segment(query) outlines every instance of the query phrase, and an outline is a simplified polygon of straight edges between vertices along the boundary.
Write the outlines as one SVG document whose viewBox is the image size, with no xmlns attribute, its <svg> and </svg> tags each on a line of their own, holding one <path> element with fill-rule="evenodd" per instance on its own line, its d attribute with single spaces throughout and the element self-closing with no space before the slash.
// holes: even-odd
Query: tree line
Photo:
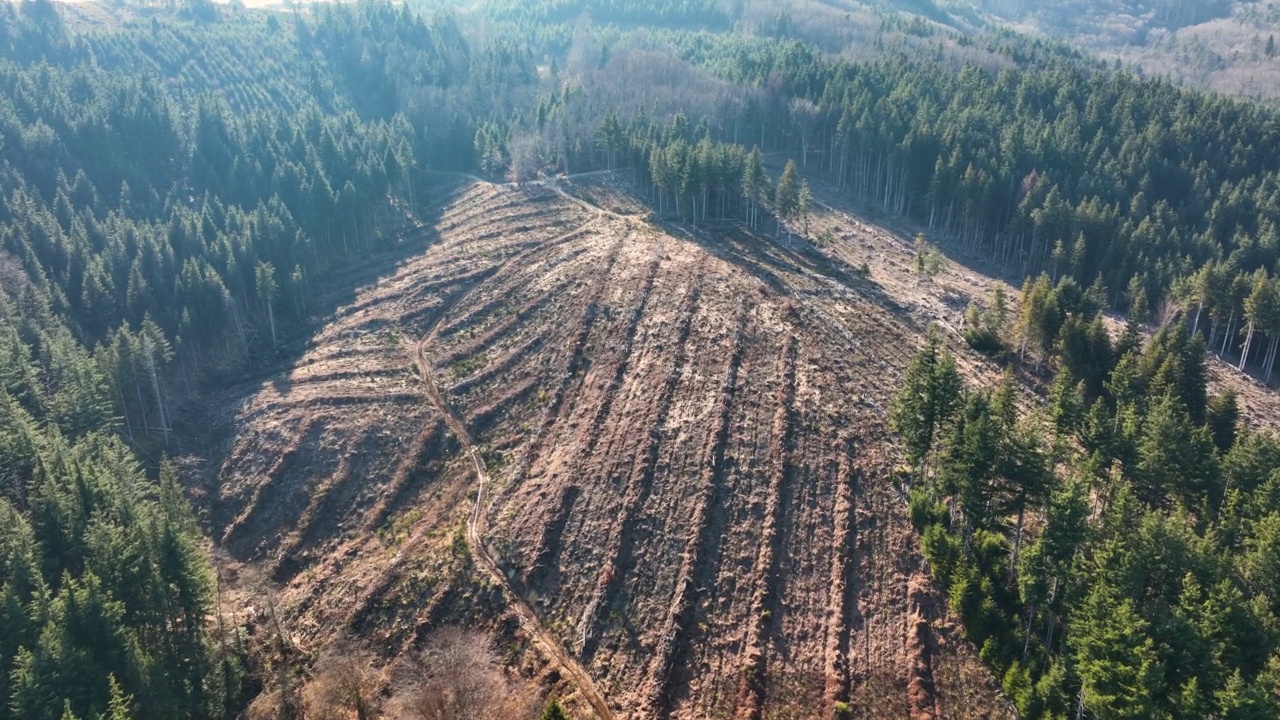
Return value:
<svg viewBox="0 0 1280 720">
<path fill-rule="evenodd" d="M 1113 342 L 1098 318 L 1100 304 L 1068 278 L 1055 285 L 1045 275 L 1028 286 L 1020 310 L 1001 319 L 989 308 L 971 313 L 970 339 L 994 333 L 1004 353 L 1039 352 L 1054 371 L 1047 404 L 1023 413 L 1013 371 L 997 387 L 969 388 L 938 335 L 932 334 L 908 368 L 890 417 L 905 447 L 911 516 L 922 534 L 922 546 L 933 573 L 966 631 L 1025 718 L 1270 718 L 1280 711 L 1280 470 L 1280 438 L 1241 427 L 1236 397 L 1229 389 L 1210 397 L 1206 388 L 1205 339 L 1185 323 L 1166 326 L 1144 345 L 1135 323 Z"/>
<path fill-rule="evenodd" d="M 50 2 L 31 2 L 0 7 L 0 321 L 0 718 L 67 720 L 234 717 L 269 669 L 250 664 L 249 639 L 220 620 L 211 565 L 176 467 L 166 462 L 177 404 L 209 381 L 249 370 L 303 335 L 318 287 L 329 269 L 397 241 L 425 188 L 417 167 L 459 130 L 449 122 L 421 121 L 440 95 L 477 92 L 472 72 L 489 72 L 501 83 L 522 82 L 519 75 L 492 68 L 501 52 L 472 51 L 448 21 L 435 25 L 390 5 L 326 6 L 309 15 L 253 13 L 228 6 L 184 6 L 173 11 L 122 16 L 120 27 L 98 32 L 71 29 Z"/>
<path fill-rule="evenodd" d="M 890 213 L 918 219 L 934 234 L 1021 276 L 1070 276 L 1083 286 L 1103 286 L 1107 307 L 1151 315 L 1171 311 L 1205 313 L 1206 323 L 1193 324 L 1217 353 L 1266 376 L 1274 362 L 1277 331 L 1263 290 L 1255 294 L 1259 270 L 1273 276 L 1279 256 L 1280 188 L 1276 156 L 1268 150 L 1280 140 L 1280 124 L 1270 110 L 1251 102 L 1207 94 L 1109 69 L 1027 43 L 996 36 L 986 41 L 1007 67 L 998 70 L 970 63 L 954 69 L 946 57 L 902 55 L 860 62 L 833 59 L 805 42 L 674 30 L 662 37 L 666 54 L 616 41 L 601 58 L 604 68 L 587 67 L 559 81 L 530 114 L 495 119 L 502 132 L 486 131 L 477 151 L 490 171 L 526 176 L 539 168 L 579 171 L 625 165 L 643 170 L 655 161 L 621 151 L 616 123 L 635 135 L 653 136 L 682 115 L 691 141 L 793 153 L 802 170 L 829 174 L 849 194 Z M 602 107 L 593 97 L 608 94 L 609 66 L 626 66 L 651 106 Z M 661 80 L 649 79 L 645 66 L 674 77 L 693 93 L 669 101 Z M 669 189 L 680 181 L 668 169 L 656 177 Z M 720 167 L 709 165 L 711 188 L 719 186 Z"/>
</svg>

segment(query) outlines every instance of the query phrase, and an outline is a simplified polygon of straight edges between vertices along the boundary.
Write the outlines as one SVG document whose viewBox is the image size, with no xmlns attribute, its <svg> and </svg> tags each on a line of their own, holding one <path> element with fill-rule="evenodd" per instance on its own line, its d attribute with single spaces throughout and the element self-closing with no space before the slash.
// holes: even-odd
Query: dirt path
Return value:
<svg viewBox="0 0 1280 720">
<path fill-rule="evenodd" d="M 648 213 L 625 214 L 617 212 L 587 201 L 567 191 L 561 186 L 561 182 L 610 175 L 619 171 L 602 170 L 571 174 L 550 176 L 540 180 L 533 180 L 522 183 L 495 183 L 472 174 L 454 171 L 430 170 L 430 173 L 463 179 L 477 184 L 506 189 L 514 189 L 522 187 L 548 187 L 565 200 L 599 216 L 606 216 L 625 221 L 643 221 Z"/>
<path fill-rule="evenodd" d="M 488 518 L 485 503 L 486 490 L 491 483 L 484 459 L 461 420 L 452 412 L 441 393 L 430 363 L 427 358 L 428 347 L 434 343 L 440 324 L 446 313 L 442 312 L 432 330 L 415 348 L 413 361 L 428 397 L 471 461 L 476 475 L 476 488 L 475 497 L 466 525 L 467 543 L 477 564 L 507 596 L 509 605 L 519 619 L 521 625 L 567 675 L 593 709 L 599 720 L 613 720 L 614 716 L 603 695 L 582 665 L 565 650 L 524 599 L 518 593 L 498 566 L 484 542 Z M 457 305 L 469 292 L 464 292 L 452 305 Z"/>
<path fill-rule="evenodd" d="M 648 213 L 627 214 L 608 209 L 582 199 L 563 189 L 559 182 L 563 180 L 572 181 L 576 179 L 599 175 L 611 171 L 598 171 L 596 172 L 573 175 L 552 177 L 538 183 L 550 188 L 564 199 L 581 207 L 589 212 L 629 222 L 643 221 Z"/>
</svg>

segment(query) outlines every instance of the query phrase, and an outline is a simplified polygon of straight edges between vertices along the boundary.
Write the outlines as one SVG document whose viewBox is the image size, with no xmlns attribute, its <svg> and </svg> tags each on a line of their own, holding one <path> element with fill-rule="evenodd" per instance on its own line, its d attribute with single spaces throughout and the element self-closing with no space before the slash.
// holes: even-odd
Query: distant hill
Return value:
<svg viewBox="0 0 1280 720">
<path fill-rule="evenodd" d="M 968 0 L 945 4 L 953 15 L 975 10 L 987 15 L 990 21 L 1020 30 L 1066 40 L 1107 59 L 1139 67 L 1145 74 L 1166 76 L 1189 85 L 1264 100 L 1280 98 L 1280 56 L 1276 49 L 1276 35 L 1280 33 L 1280 3 L 1273 0 L 1146 0 Z M 910 11 L 920 0 L 904 0 L 897 4 Z"/>
</svg>

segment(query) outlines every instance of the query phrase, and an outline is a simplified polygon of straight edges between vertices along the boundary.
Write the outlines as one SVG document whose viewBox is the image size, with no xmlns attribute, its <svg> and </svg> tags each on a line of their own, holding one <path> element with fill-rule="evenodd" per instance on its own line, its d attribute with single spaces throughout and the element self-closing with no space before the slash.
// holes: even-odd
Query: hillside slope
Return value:
<svg viewBox="0 0 1280 720">
<path fill-rule="evenodd" d="M 653 226 L 599 185 L 566 193 L 554 184 L 521 188 L 474 184 L 446 200 L 402 263 L 374 257 L 350 277 L 358 291 L 334 312 L 295 365 L 259 386 L 229 389 L 220 421 L 228 453 L 217 473 L 216 525 L 229 555 L 271 567 L 294 637 L 313 648 L 344 631 L 363 636 L 389 660 L 410 650 L 434 628 L 449 622 L 493 622 L 505 607 L 496 582 L 476 579 L 458 539 L 471 506 L 474 468 L 412 371 L 419 348 L 448 408 L 475 441 L 488 467 L 485 540 L 513 590 L 537 610 L 542 628 L 586 667 L 618 717 L 811 717 L 849 701 L 855 717 L 1005 716 L 1001 699 L 930 588 L 900 501 L 888 480 L 893 464 L 883 411 L 922 330 L 871 282 L 795 244 L 730 228 L 690 233 Z"/>
</svg>

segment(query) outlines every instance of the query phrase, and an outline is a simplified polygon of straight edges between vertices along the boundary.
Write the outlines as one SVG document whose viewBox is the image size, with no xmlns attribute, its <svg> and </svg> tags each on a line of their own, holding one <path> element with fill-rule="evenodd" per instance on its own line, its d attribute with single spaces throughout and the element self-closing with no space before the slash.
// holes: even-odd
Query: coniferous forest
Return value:
<svg viewBox="0 0 1280 720">
<path fill-rule="evenodd" d="M 94 24 L 48 0 L 0 4 L 0 719 L 234 718 L 258 689 L 243 638 L 220 622 L 211 556 L 172 452 L 177 416 L 218 383 L 251 373 L 308 340 L 316 285 L 355 259 L 395 244 L 444 170 L 518 182 L 542 175 L 611 170 L 628 178 L 662 219 L 691 226 L 730 219 L 775 232 L 809 211 L 807 175 L 1026 282 L 1019 302 L 972 310 L 969 341 L 1043 381 L 1049 397 L 1032 412 L 1019 403 L 1015 374 L 998 387 L 967 387 L 936 338 L 913 362 L 892 417 L 909 462 L 910 510 L 936 582 L 1024 718 L 1274 718 L 1280 716 L 1280 439 L 1242 426 L 1234 396 L 1207 391 L 1206 358 L 1214 354 L 1269 384 L 1280 345 L 1280 117 L 1262 104 L 1192 90 L 1095 61 L 1065 46 L 1004 31 L 977 33 L 882 9 L 874 24 L 845 38 L 805 23 L 803 4 L 695 0 L 491 1 L 465 14 L 443 2 L 317 4 L 261 11 L 197 0 L 176 5 L 120 4 Z M 1121 336 L 1107 332 L 1107 314 L 1132 318 Z"/>
</svg>

